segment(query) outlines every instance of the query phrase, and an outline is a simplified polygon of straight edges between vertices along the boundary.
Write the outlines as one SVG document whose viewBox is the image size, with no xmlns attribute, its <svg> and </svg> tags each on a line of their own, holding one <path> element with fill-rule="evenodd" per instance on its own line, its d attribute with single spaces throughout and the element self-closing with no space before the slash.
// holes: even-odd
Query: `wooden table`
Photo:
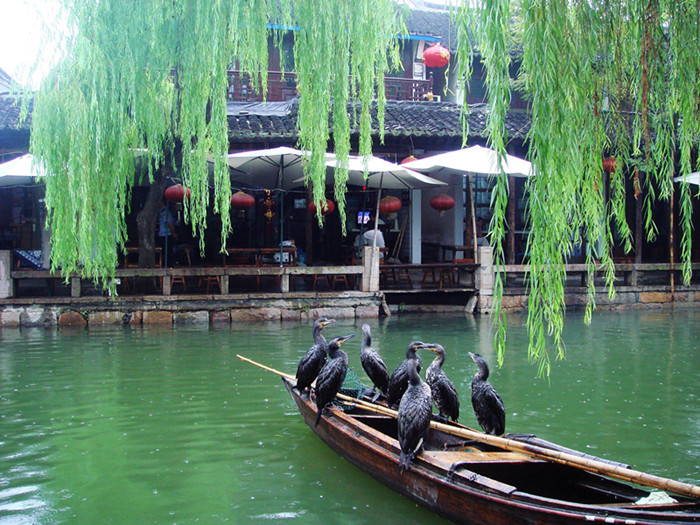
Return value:
<svg viewBox="0 0 700 525">
<path fill-rule="evenodd" d="M 270 248 L 227 248 L 223 256 L 222 266 L 227 267 L 250 267 L 259 268 L 265 266 L 294 266 L 296 263 L 297 254 L 295 246 L 286 246 L 282 248 L 282 252 L 289 255 L 290 262 L 281 264 L 278 262 L 266 263 L 264 258 L 280 253 L 280 247 Z M 256 283 L 258 290 L 260 287 L 260 275 L 256 275 Z"/>
<path fill-rule="evenodd" d="M 138 256 L 140 250 L 140 246 L 126 246 L 125 249 L 126 253 L 124 257 L 123 266 L 125 268 L 134 268 L 138 267 L 138 258 L 136 262 L 130 261 L 129 260 L 130 257 Z M 158 268 L 162 268 L 162 248 L 159 246 L 155 247 L 156 260 L 156 264 Z"/>
<path fill-rule="evenodd" d="M 409 274 L 409 270 L 418 270 L 423 271 L 423 279 L 421 284 L 425 284 L 428 277 L 431 277 L 433 283 L 437 283 L 441 290 L 445 284 L 452 286 L 459 280 L 455 278 L 455 271 L 461 268 L 466 269 L 473 270 L 477 269 L 480 265 L 469 262 L 435 263 L 411 264 L 380 264 L 380 272 L 387 278 L 391 275 L 397 285 L 403 275 L 412 289 L 412 284 Z M 436 270 L 438 273 L 438 278 L 436 278 Z"/>
<path fill-rule="evenodd" d="M 222 263 L 224 267 L 247 267 L 245 266 L 260 267 L 266 265 L 278 266 L 280 262 L 265 263 L 264 258 L 267 256 L 273 256 L 280 253 L 280 247 L 272 248 L 261 248 L 227 248 L 223 256 Z M 290 262 L 282 264 L 285 265 L 295 265 L 297 256 L 296 246 L 284 246 L 282 251 L 289 254 Z"/>
<path fill-rule="evenodd" d="M 440 261 L 443 262 L 455 261 L 468 262 L 474 262 L 474 250 L 473 246 L 469 245 L 440 245 L 441 254 Z M 463 257 L 459 258 L 457 256 L 459 252 L 463 252 Z M 453 255 L 449 260 L 447 257 L 449 252 Z M 467 257 L 468 252 L 471 256 L 471 258 Z M 470 259 L 468 261 L 464 259 Z"/>
</svg>

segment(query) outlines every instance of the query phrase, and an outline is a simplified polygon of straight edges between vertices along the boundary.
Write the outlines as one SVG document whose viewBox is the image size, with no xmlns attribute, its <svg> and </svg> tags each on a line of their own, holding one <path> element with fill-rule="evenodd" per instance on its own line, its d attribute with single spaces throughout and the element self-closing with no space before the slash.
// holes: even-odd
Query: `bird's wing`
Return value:
<svg viewBox="0 0 700 525">
<path fill-rule="evenodd" d="M 436 382 L 436 387 L 438 390 L 443 403 L 445 404 L 444 409 L 457 419 L 458 417 L 460 404 L 458 395 L 453 383 L 448 379 L 446 375 L 441 375 Z"/>
<path fill-rule="evenodd" d="M 495 427 L 504 426 L 505 422 L 505 408 L 502 399 L 496 390 L 489 384 L 486 391 L 485 401 L 494 422 Z"/>
</svg>

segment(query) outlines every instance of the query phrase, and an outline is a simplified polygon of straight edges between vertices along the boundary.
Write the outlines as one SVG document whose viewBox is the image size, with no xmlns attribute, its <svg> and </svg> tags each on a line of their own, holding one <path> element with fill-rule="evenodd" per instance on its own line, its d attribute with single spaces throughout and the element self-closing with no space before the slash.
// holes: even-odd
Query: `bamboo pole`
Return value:
<svg viewBox="0 0 700 525">
<path fill-rule="evenodd" d="M 459 437 L 476 441 L 494 446 L 502 449 L 525 454 L 541 459 L 577 468 L 629 482 L 637 483 L 644 486 L 663 490 L 676 494 L 694 498 L 700 498 L 700 486 L 690 484 L 638 471 L 618 465 L 612 465 L 596 460 L 581 457 L 561 451 L 553 450 L 507 438 L 486 434 L 461 425 L 457 426 L 434 421 L 429 424 L 433 429 Z M 338 393 L 337 398 L 353 403 L 365 409 L 394 418 L 398 416 L 397 411 L 380 405 Z M 249 363 L 293 381 L 295 377 L 237 354 L 237 357 Z"/>
</svg>

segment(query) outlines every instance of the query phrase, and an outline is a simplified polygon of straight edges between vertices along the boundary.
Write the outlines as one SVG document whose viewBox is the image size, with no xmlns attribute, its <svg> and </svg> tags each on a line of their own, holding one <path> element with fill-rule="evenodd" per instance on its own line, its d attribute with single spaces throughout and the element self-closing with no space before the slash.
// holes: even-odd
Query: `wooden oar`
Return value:
<svg viewBox="0 0 700 525">
<path fill-rule="evenodd" d="M 618 465 L 612 465 L 599 461 L 510 439 L 482 433 L 463 426 L 455 426 L 431 420 L 431 428 L 456 436 L 488 444 L 502 449 L 525 454 L 542 459 L 566 465 L 629 482 L 663 490 L 692 498 L 700 498 L 700 486 L 690 484 L 634 470 Z M 337 397 L 342 400 L 351 402 L 363 408 L 373 412 L 396 418 L 398 414 L 395 410 L 373 403 L 339 393 Z M 275 369 L 271 368 L 239 355 L 236 356 L 241 359 L 254 365 L 293 381 L 295 377 Z"/>
</svg>

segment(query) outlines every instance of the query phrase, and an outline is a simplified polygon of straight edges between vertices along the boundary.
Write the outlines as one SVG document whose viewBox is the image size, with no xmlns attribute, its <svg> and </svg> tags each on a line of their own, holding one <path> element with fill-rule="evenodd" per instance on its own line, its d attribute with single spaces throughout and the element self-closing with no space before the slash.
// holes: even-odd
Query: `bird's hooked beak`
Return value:
<svg viewBox="0 0 700 525">
<path fill-rule="evenodd" d="M 329 319 L 331 320 L 327 320 L 321 323 L 322 327 L 324 327 L 331 324 L 335 323 L 335 319 Z"/>
<path fill-rule="evenodd" d="M 338 346 L 341 346 L 343 343 L 352 338 L 356 335 L 354 334 L 350 334 L 348 335 L 339 337 L 337 342 Z"/>
<path fill-rule="evenodd" d="M 423 344 L 420 348 L 429 350 L 430 351 L 434 353 L 437 353 L 434 343 L 432 344 Z"/>
</svg>

